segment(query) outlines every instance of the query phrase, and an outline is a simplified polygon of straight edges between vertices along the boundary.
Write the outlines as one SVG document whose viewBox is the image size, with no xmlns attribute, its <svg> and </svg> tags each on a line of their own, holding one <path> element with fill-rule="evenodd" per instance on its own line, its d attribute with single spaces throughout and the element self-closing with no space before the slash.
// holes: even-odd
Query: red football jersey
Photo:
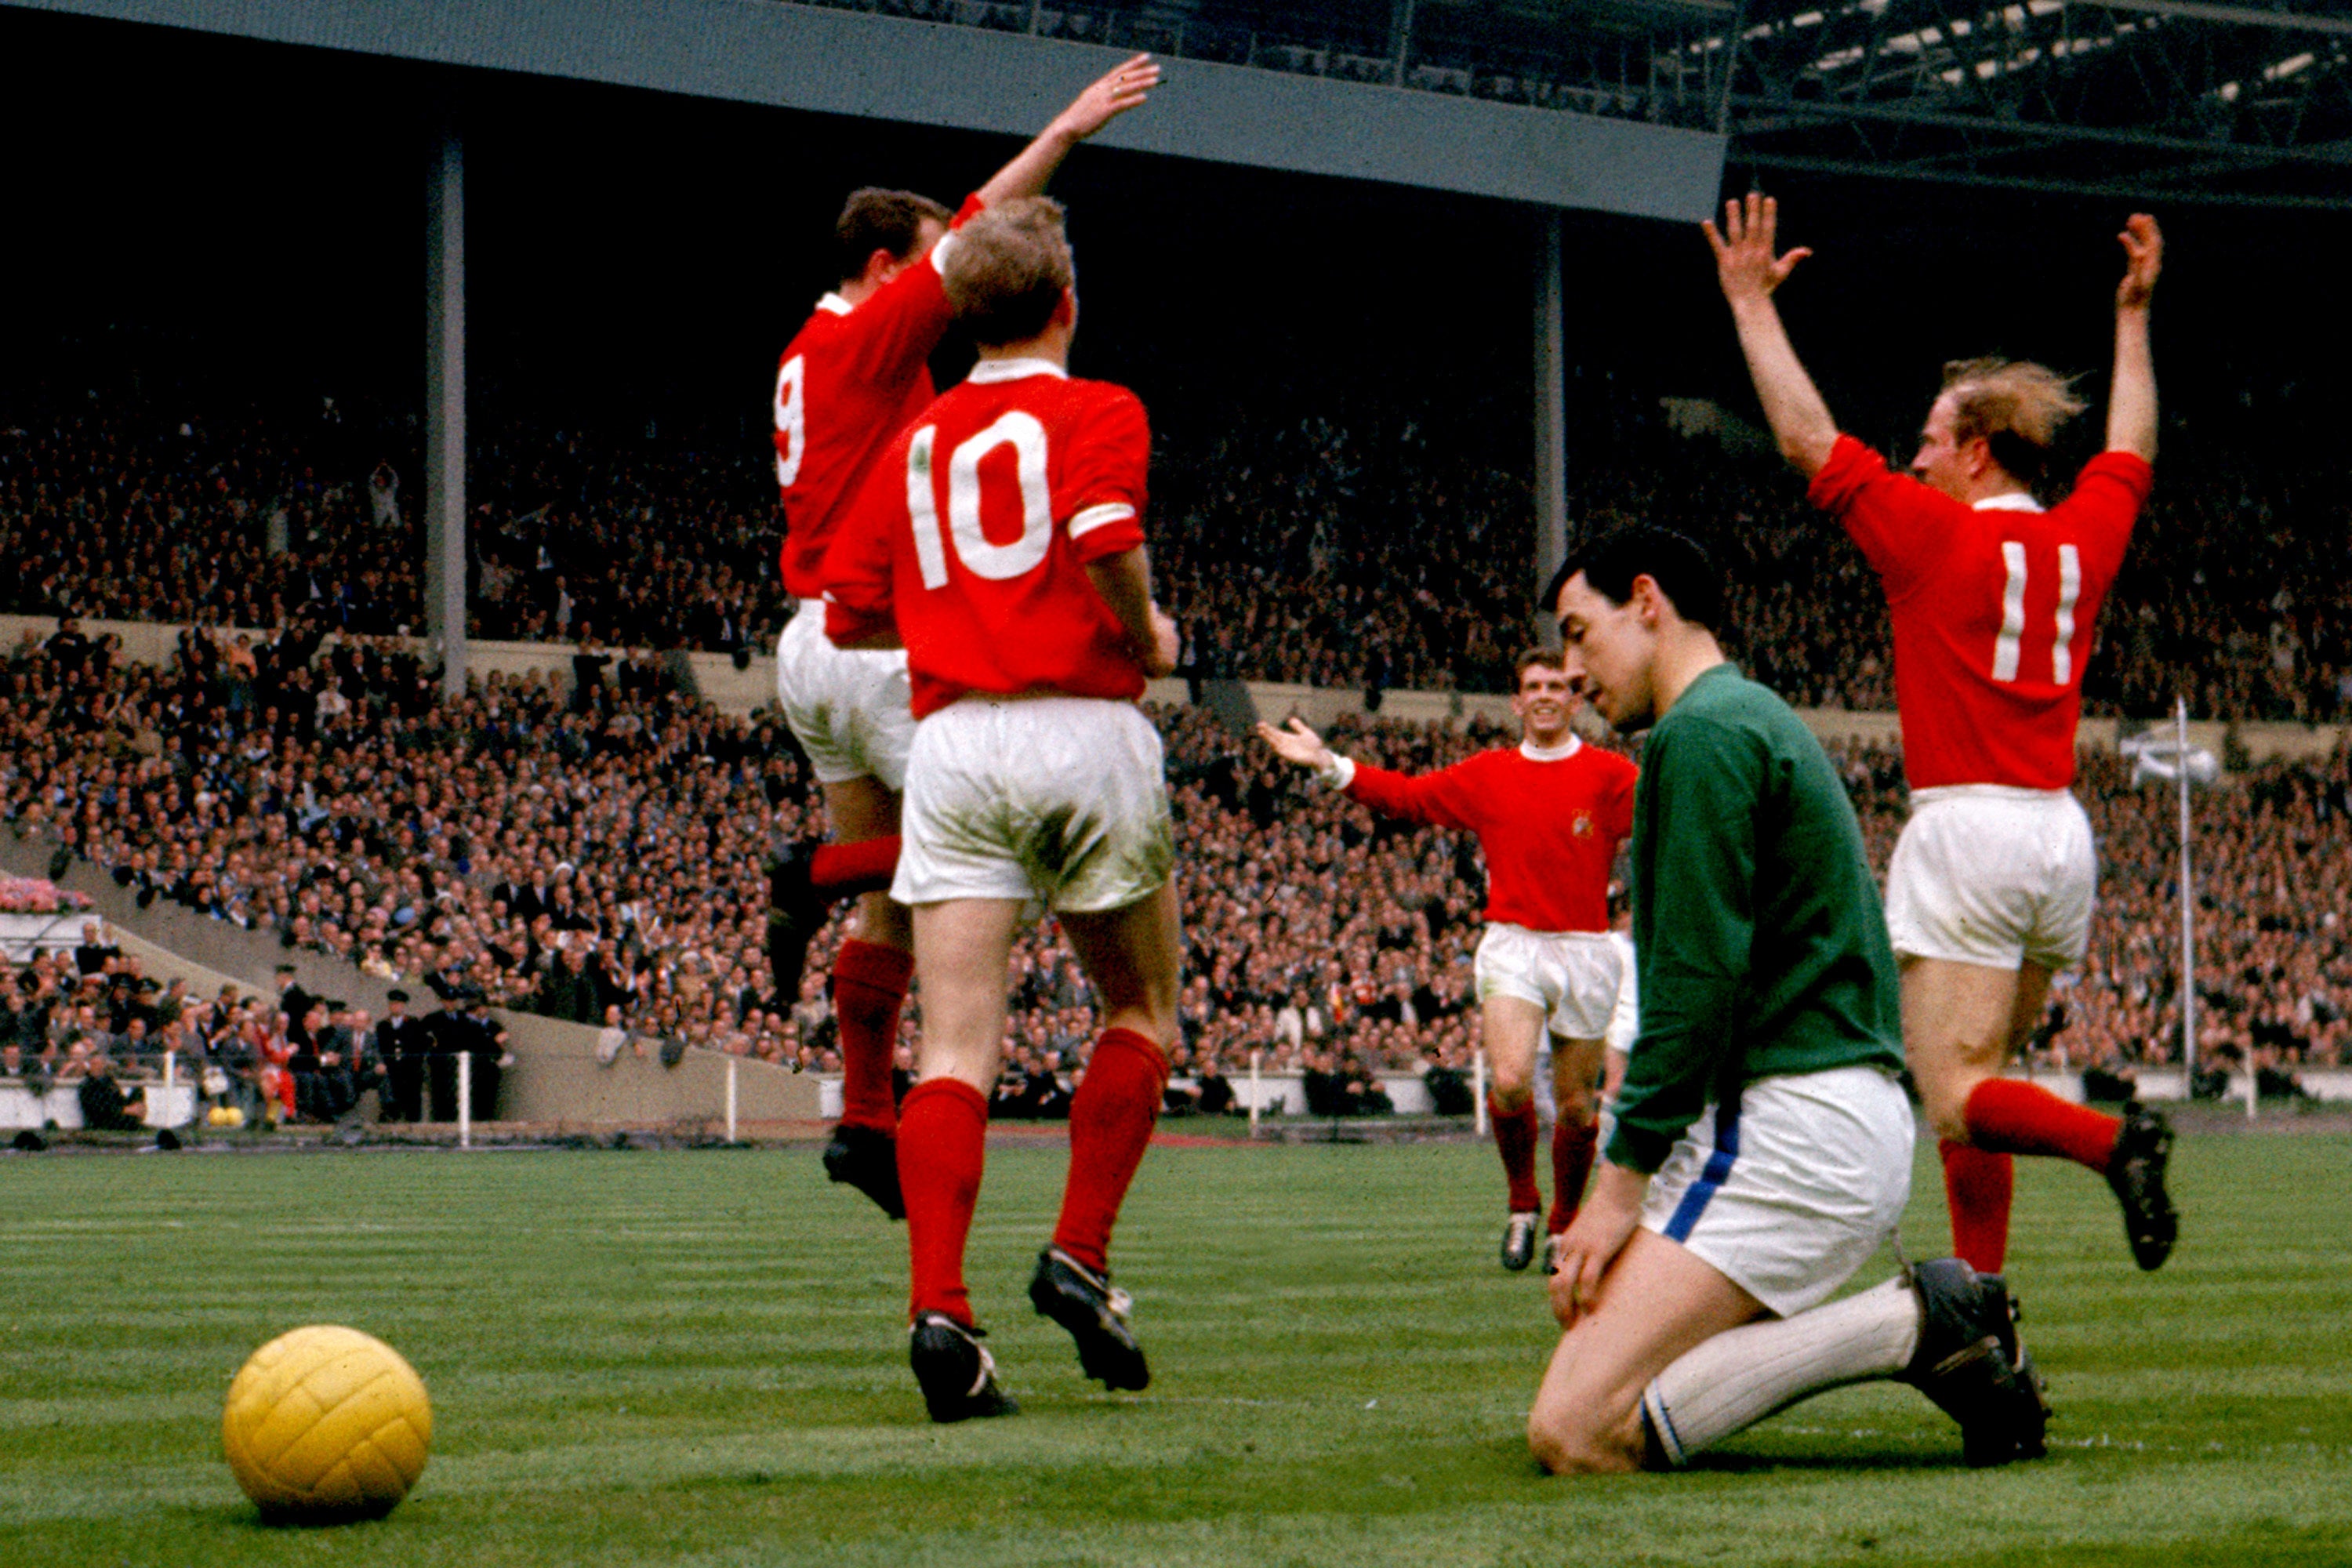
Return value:
<svg viewBox="0 0 2352 1568">
<path fill-rule="evenodd" d="M 1133 393 L 1106 383 L 1072 379 L 1045 360 L 982 360 L 967 382 L 939 397 L 886 451 L 826 557 L 823 576 L 829 637 L 845 645 L 895 625 L 908 653 L 912 711 L 919 719 L 972 691 L 1011 694 L 1037 691 L 1122 700 L 1140 697 L 1145 673 L 1124 629 L 1085 573 L 1086 563 L 1141 545 L 1150 441 L 1146 412 Z"/>
<path fill-rule="evenodd" d="M 1838 517 L 1883 581 L 1893 622 L 1895 686 L 1908 783 L 1916 789 L 1979 783 L 2042 790 L 2067 788 L 2074 780 L 2082 678 L 2096 621 L 2153 480 L 2151 466 L 2132 453 L 2105 452 L 2083 468 L 2072 494 L 2049 510 L 1990 504 L 1972 508 L 1886 466 L 1883 458 L 1854 438 L 1842 435 L 1810 489 L 1813 502 Z"/>
<path fill-rule="evenodd" d="M 818 597 L 824 549 L 882 451 L 933 399 L 935 392 L 928 363 L 953 318 L 941 285 L 941 268 L 953 242 L 950 235 L 935 246 L 924 263 L 909 266 L 856 306 L 830 292 L 782 354 L 773 398 L 775 464 L 786 528 L 781 565 L 786 590 L 799 599 Z M 974 196 L 954 218 L 957 227 L 982 208 Z"/>
<path fill-rule="evenodd" d="M 1477 836 L 1486 861 L 1489 887 L 1485 918 L 1542 932 L 1601 931 L 1608 930 L 1607 889 L 1617 849 L 1632 832 L 1636 768 L 1625 757 L 1572 740 L 1562 748 L 1539 752 L 1527 746 L 1486 751 L 1433 774 L 1412 776 L 1358 763 L 1347 794 L 1381 813 L 1472 831 Z"/>
</svg>

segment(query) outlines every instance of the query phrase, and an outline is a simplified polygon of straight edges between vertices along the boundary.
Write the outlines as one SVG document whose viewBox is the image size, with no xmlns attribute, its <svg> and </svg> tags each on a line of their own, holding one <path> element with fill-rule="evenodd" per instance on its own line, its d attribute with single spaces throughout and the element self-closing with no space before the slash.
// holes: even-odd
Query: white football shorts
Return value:
<svg viewBox="0 0 2352 1568">
<path fill-rule="evenodd" d="M 1891 942 L 1898 956 L 1946 960 L 2014 970 L 2028 961 L 2053 972 L 2075 967 L 2085 955 L 2096 880 L 2096 858 L 2088 815 L 2070 792 L 1966 784 L 1917 791 L 1890 863 L 1885 902 Z"/>
<path fill-rule="evenodd" d="M 1537 932 L 1506 922 L 1489 922 L 1475 952 L 1475 978 L 1479 997 L 1509 996 L 1535 1005 L 1546 1012 L 1549 1034 L 1570 1039 L 1599 1039 L 1605 1035 L 1621 992 L 1623 966 L 1622 951 L 1606 932 Z"/>
<path fill-rule="evenodd" d="M 1756 1079 L 1744 1088 L 1735 1107 L 1711 1106 L 1675 1145 L 1651 1184 L 1640 1222 L 1645 1228 L 1678 1242 L 1783 1318 L 1818 1304 L 1841 1288 L 1894 1233 L 1905 1208 L 1912 1176 L 1914 1124 L 1911 1108 L 1894 1072 L 1874 1065 Z"/>
<path fill-rule="evenodd" d="M 803 599 L 778 638 L 776 675 L 778 695 L 787 723 L 809 757 L 816 778 L 824 784 L 871 776 L 894 792 L 903 791 L 914 730 L 905 650 L 844 650 L 825 637 L 824 602 Z"/>
<path fill-rule="evenodd" d="M 1165 886 L 1172 873 L 1174 845 L 1160 739 L 1148 718 L 1131 702 L 1065 696 L 996 697 L 973 693 L 920 721 L 916 729 L 902 812 L 902 849 L 890 897 L 909 906 L 971 898 L 1036 899 L 1063 912 L 1083 913 L 1123 909 Z"/>
<path fill-rule="evenodd" d="M 1620 952 L 1622 973 L 1620 986 L 1604 1038 L 1607 1048 L 1622 1053 L 1629 1053 L 1639 1032 L 1639 990 L 1634 947 L 1629 933 L 1612 931 L 1611 940 Z"/>
</svg>

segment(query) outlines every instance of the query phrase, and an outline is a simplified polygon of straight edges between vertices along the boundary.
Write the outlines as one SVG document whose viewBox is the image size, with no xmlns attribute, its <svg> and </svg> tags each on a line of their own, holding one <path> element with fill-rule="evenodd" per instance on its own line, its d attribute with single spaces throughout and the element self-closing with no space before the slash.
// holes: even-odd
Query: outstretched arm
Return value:
<svg viewBox="0 0 2352 1568">
<path fill-rule="evenodd" d="M 1010 199 L 1040 195 L 1070 151 L 1120 115 L 1142 103 L 1160 77 L 1160 68 L 1146 54 L 1138 54 L 1088 87 L 1043 132 L 990 180 L 976 195 L 984 205 L 992 205 Z"/>
<path fill-rule="evenodd" d="M 1744 203 L 1727 202 L 1722 231 L 1710 220 L 1702 226 L 1717 259 L 1720 285 L 1730 309 L 1757 392 L 1781 453 L 1810 479 L 1826 464 L 1839 432 L 1827 406 L 1795 353 L 1771 297 L 1811 250 L 1800 247 L 1782 255 L 1776 254 L 1777 202 L 1750 192 Z"/>
<path fill-rule="evenodd" d="M 1286 728 L 1278 729 L 1261 721 L 1256 726 L 1256 733 L 1280 756 L 1293 764 L 1320 772 L 1331 770 L 1337 759 L 1319 734 L 1295 715 L 1288 719 Z"/>
<path fill-rule="evenodd" d="M 2152 464 L 2157 450 L 2158 406 L 2151 349 L 2149 321 L 2153 289 L 2161 268 L 2163 240 L 2154 217 L 2135 213 L 2119 237 L 2127 255 L 2126 271 L 2116 291 L 2115 362 L 2106 434 L 2106 450 L 2129 452 Z"/>
</svg>

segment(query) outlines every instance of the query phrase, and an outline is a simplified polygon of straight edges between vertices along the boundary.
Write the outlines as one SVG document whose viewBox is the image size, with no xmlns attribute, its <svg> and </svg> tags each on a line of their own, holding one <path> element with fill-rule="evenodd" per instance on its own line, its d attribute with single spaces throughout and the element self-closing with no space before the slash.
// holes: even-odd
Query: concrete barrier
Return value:
<svg viewBox="0 0 2352 1568">
<path fill-rule="evenodd" d="M 668 655 L 669 661 L 698 694 L 728 714 L 740 716 L 774 701 L 775 676 L 772 651 L 756 651 L 740 670 L 729 654 L 696 651 Z M 1503 725 L 1511 722 L 1509 698 L 1502 694 L 1391 689 L 1384 691 L 1378 718 L 1432 723 L 1481 717 Z M 1270 682 L 1245 682 L 1260 717 L 1277 721 L 1293 711 L 1319 730 L 1344 714 L 1365 714 L 1363 690 Z M 2255 721 L 2235 726 L 2238 739 L 2255 761 L 2320 758 L 2352 735 L 2346 726 Z M 467 644 L 470 665 L 478 672 L 549 673 L 569 687 L 572 644 L 476 641 Z M 1798 712 L 1819 738 L 1891 743 L 1900 739 L 1897 717 L 1893 712 L 1813 709 Z M 84 634 L 94 638 L 110 633 L 121 637 L 126 657 L 140 663 L 167 663 L 184 626 L 149 622 L 84 620 Z M 13 647 L 27 628 L 44 639 L 56 629 L 56 617 L 0 615 L 0 647 Z M 2112 718 L 2089 718 L 2080 725 L 2080 744 L 2112 749 L 2122 725 Z M 2221 753 L 2229 724 L 2200 720 L 2189 724 L 2191 744 Z M 1150 681 L 1146 699 L 1172 706 L 1189 703 L 1189 687 L 1183 679 Z M 268 632 L 238 627 L 260 640 Z M 1587 715 L 1592 733 L 1601 727 Z"/>
<path fill-rule="evenodd" d="M 41 1092 L 19 1082 L 0 1082 L 0 1129 L 79 1130 L 83 1127 L 77 1086 L 72 1083 L 57 1084 Z M 127 1087 L 144 1088 L 143 1121 L 151 1129 L 183 1128 L 195 1118 L 197 1100 L 195 1087 L 184 1081 L 168 1087 L 159 1082 Z"/>
</svg>

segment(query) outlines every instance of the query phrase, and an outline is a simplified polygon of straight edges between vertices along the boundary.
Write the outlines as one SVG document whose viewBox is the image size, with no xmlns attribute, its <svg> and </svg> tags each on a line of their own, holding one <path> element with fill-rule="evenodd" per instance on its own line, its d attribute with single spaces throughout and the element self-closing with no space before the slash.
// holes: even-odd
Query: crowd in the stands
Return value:
<svg viewBox="0 0 2352 1568">
<path fill-rule="evenodd" d="M 1181 621 L 1188 673 L 1344 687 L 1502 690 L 1531 605 L 1533 504 L 1526 466 L 1491 431 L 1369 399 L 1331 418 L 1169 421 L 1155 453 L 1151 531 L 1160 594 Z M 395 420 L 336 409 L 180 423 L 146 402 L 103 398 L 18 410 L 0 430 L 0 555 L 21 564 L 0 587 L 0 611 L 219 623 L 259 634 L 303 615 L 329 628 L 374 636 L 420 625 L 422 543 L 415 432 Z M 2298 437 L 2300 414 L 2266 405 L 2208 410 L 2168 429 L 2157 491 L 2105 613 L 2084 681 L 2088 712 L 2154 716 L 2182 694 L 2199 717 L 2328 720 L 2352 710 L 2352 580 L 2333 569 L 2352 493 L 2336 447 Z M 470 465 L 473 635 L 578 645 L 595 658 L 640 647 L 764 650 L 790 611 L 776 576 L 774 495 L 760 434 L 588 433 L 507 423 L 482 426 Z M 1732 584 L 1729 635 L 1735 654 L 1799 706 L 1891 707 L 1892 672 L 1883 599 L 1858 551 L 1804 501 L 1801 483 L 1770 455 L 1676 431 L 1657 400 L 1598 386 L 1576 403 L 1567 468 L 1567 512 L 1578 531 L 1634 518 L 1685 528 L 1718 552 Z"/>
<path fill-rule="evenodd" d="M 679 691 L 659 662 L 637 657 L 589 684 L 492 676 L 451 703 L 404 642 L 320 635 L 307 625 L 248 646 L 192 632 L 167 669 L 131 665 L 68 629 L 15 647 L 0 673 L 0 810 L 15 830 L 87 859 L 143 903 L 165 900 L 431 996 L 507 1005 L 667 1044 L 705 1046 L 815 1069 L 835 1065 L 824 977 L 835 933 L 820 940 L 799 995 L 773 995 L 762 952 L 765 857 L 771 842 L 821 827 L 801 761 L 778 724 L 725 717 Z M 1189 708 L 1160 712 L 1177 819 L 1188 961 L 1178 1074 L 1237 1073 L 1256 1049 L 1271 1069 L 1311 1071 L 1332 1095 L 1370 1097 L 1374 1072 L 1465 1065 L 1476 1026 L 1469 956 L 1478 935 L 1484 875 L 1470 837 L 1377 819 Z M 2352 793 L 2341 754 L 2319 764 L 2271 764 L 2201 798 L 2200 1009 L 2205 1052 L 2279 1067 L 2340 1062 L 2352 1019 Z M 2091 964 L 2062 988 L 2040 1061 L 2108 1069 L 2178 1058 L 2169 797 L 2134 792 L 2114 762 L 2093 756 L 2084 781 L 2106 862 Z M 1067 1078 L 1092 1035 L 1090 997 L 1069 949 L 1048 921 L 1017 953 L 1009 1097 Z M 1342 722 L 1333 742 L 1370 762 L 1424 770 L 1507 738 L 1496 729 L 1373 721 Z M 1899 764 L 1891 750 L 1838 750 L 1881 866 L 1902 816 Z M 42 988 L 30 972 L 5 996 L 14 1044 L 58 1070 L 73 1052 L 54 1006 L 29 1037 L 15 996 Z M 93 996 L 111 1036 L 129 1017 Z"/>
</svg>

